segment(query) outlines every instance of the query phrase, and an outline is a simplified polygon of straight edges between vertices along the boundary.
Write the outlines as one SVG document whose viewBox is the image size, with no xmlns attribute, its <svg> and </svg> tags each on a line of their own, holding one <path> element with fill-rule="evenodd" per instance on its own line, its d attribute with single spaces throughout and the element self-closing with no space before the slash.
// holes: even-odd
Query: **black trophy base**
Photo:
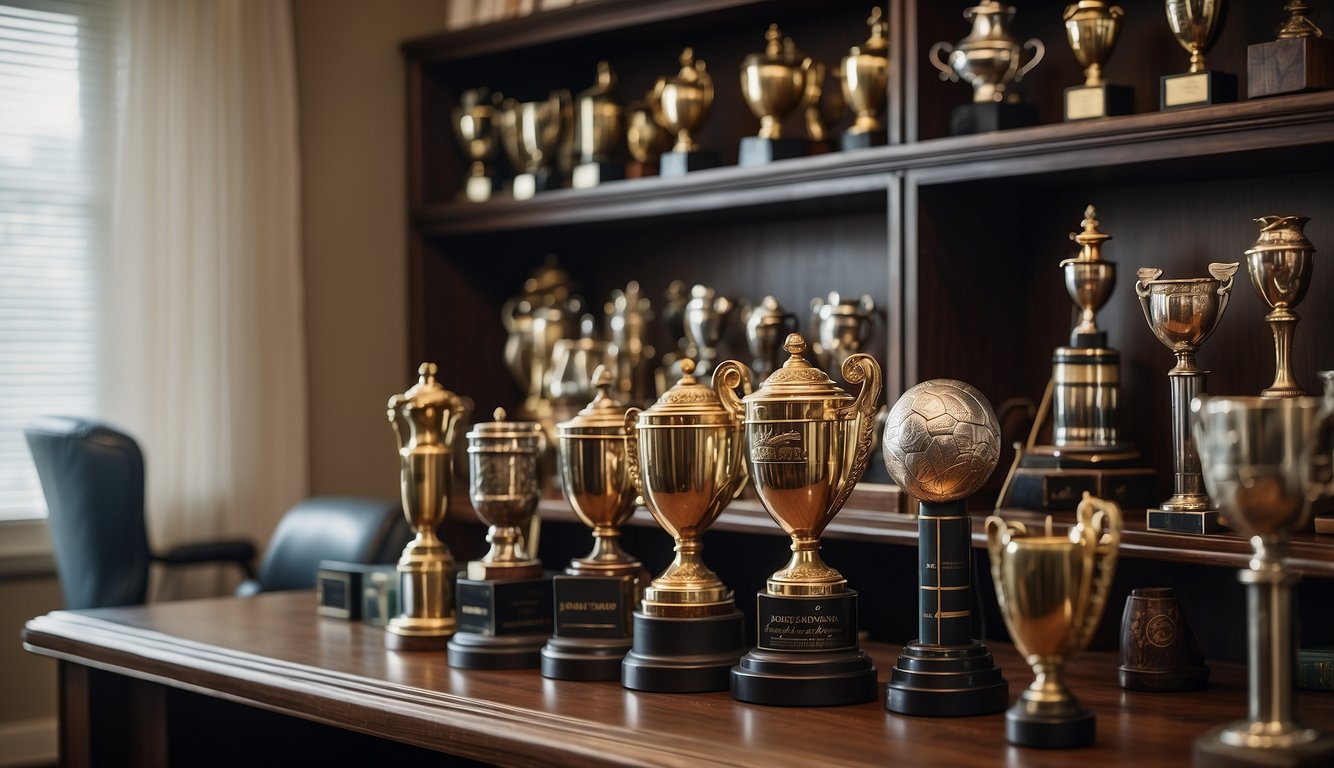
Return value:
<svg viewBox="0 0 1334 768">
<path fill-rule="evenodd" d="M 1008 703 L 1008 684 L 985 645 L 975 641 L 969 645 L 956 647 L 909 644 L 900 656 L 887 685 L 885 706 L 888 710 L 902 714 L 939 717 L 968 716 L 996 713 L 1004 710 Z"/>
<path fill-rule="evenodd" d="M 515 176 L 511 185 L 512 197 L 516 200 L 532 199 L 538 192 L 554 189 L 559 187 L 556 177 L 552 174 L 544 171 L 535 173 L 522 173 Z"/>
<path fill-rule="evenodd" d="M 888 138 L 887 131 L 883 130 L 867 131 L 855 133 L 846 131 L 840 138 L 840 150 L 845 151 L 867 148 L 875 146 L 883 146 L 888 144 Z"/>
<path fill-rule="evenodd" d="M 461 669 L 527 669 L 539 667 L 541 650 L 548 639 L 547 634 L 490 636 L 469 632 L 457 632 L 447 644 L 447 659 L 449 667 Z"/>
<path fill-rule="evenodd" d="M 739 147 L 738 164 L 743 167 L 769 164 L 775 161 L 805 156 L 808 152 L 809 142 L 801 139 L 772 139 L 755 136 L 746 136 L 741 139 Z"/>
<path fill-rule="evenodd" d="M 555 620 L 555 634 L 542 650 L 541 672 L 544 676 L 556 679 L 588 681 L 619 681 L 621 676 L 621 661 L 631 647 L 630 615 L 637 596 L 637 578 L 632 575 L 616 577 L 594 576 L 578 576 L 563 574 L 553 577 Z"/>
<path fill-rule="evenodd" d="M 966 104 L 953 108 L 950 118 L 950 135 L 963 135 L 1034 126 L 1039 123 L 1038 109 L 1033 105 L 1020 103 L 989 102 Z"/>
<path fill-rule="evenodd" d="M 1221 532 L 1223 528 L 1218 510 L 1187 511 L 1148 509 L 1146 515 L 1146 529 L 1152 531 L 1197 534 L 1207 534 Z"/>
<path fill-rule="evenodd" d="M 731 673 L 731 696 L 739 701 L 774 706 L 837 706 L 857 704 L 873 701 L 877 695 L 877 681 L 876 670 L 870 657 L 859 649 L 819 653 L 770 651 L 754 649 L 745 655 Z"/>
<path fill-rule="evenodd" d="M 617 681 L 621 680 L 623 659 L 632 646 L 631 639 L 566 638 L 552 637 L 541 650 L 541 672 L 544 677 L 563 680 L 588 681 Z"/>
<path fill-rule="evenodd" d="M 480 203 L 488 201 L 503 189 L 500 179 L 483 176 L 471 176 L 466 179 L 464 187 L 460 192 L 460 199 L 470 202 Z"/>
<path fill-rule="evenodd" d="M 746 650 L 744 646 L 744 615 L 734 609 L 731 613 L 720 616 L 681 618 L 657 617 L 635 612 L 633 618 L 633 647 L 624 657 L 621 669 L 621 681 L 625 687 L 635 690 L 671 693 L 685 693 L 727 691 L 730 686 L 731 670 Z"/>
<path fill-rule="evenodd" d="M 1024 466 L 1030 457 L 1025 454 L 1011 481 L 1005 506 L 1042 512 L 1068 512 L 1076 509 L 1085 491 L 1096 497 L 1114 501 L 1124 509 L 1145 509 L 1162 499 L 1156 473 L 1151 467 L 1108 468 Z"/>
<path fill-rule="evenodd" d="M 625 169 L 623 165 L 609 162 L 589 162 L 576 165 L 571 174 L 571 185 L 575 188 L 592 188 L 608 181 L 620 180 L 625 178 Z"/>
<path fill-rule="evenodd" d="M 1191 108 L 1223 103 L 1236 102 L 1238 95 L 1238 79 L 1236 75 L 1214 71 L 1169 75 L 1161 77 L 1160 109 L 1164 111 Z"/>
<path fill-rule="evenodd" d="M 1022 699 L 1006 712 L 1006 741 L 1021 746 L 1052 749 L 1067 749 L 1089 746 L 1094 743 L 1096 732 L 1095 714 L 1085 709 L 1063 717 L 1041 717 L 1025 711 Z"/>
<path fill-rule="evenodd" d="M 1134 90 L 1128 86 L 1103 84 L 1095 86 L 1077 86 L 1066 88 L 1064 94 L 1064 117 L 1066 121 L 1073 121 L 1134 114 Z"/>
<path fill-rule="evenodd" d="M 1330 89 L 1334 88 L 1334 39 L 1326 38 L 1307 37 L 1280 40 L 1248 46 L 1248 99 L 1278 95 Z"/>
<path fill-rule="evenodd" d="M 701 150 L 689 152 L 673 151 L 663 152 L 659 159 L 659 174 L 664 177 L 683 176 L 691 172 L 717 167 L 721 164 L 718 152 L 709 150 Z"/>
<path fill-rule="evenodd" d="M 1264 749 L 1240 747 L 1225 743 L 1220 738 L 1222 733 L 1228 726 L 1221 726 L 1210 730 L 1195 741 L 1193 749 L 1193 768 L 1326 768 L 1334 763 L 1334 734 L 1323 733 L 1313 740 L 1299 746 L 1277 749 Z"/>
</svg>

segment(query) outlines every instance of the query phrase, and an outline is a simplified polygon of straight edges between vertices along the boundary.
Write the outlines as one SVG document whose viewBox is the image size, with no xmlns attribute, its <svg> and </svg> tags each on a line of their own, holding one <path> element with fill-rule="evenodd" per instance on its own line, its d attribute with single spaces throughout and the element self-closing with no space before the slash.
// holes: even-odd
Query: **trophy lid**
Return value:
<svg viewBox="0 0 1334 768">
<path fill-rule="evenodd" d="M 868 55 L 883 57 L 888 57 L 887 23 L 883 18 L 883 14 L 879 5 L 872 7 L 867 23 L 871 31 L 868 40 L 860 46 L 854 46 L 849 51 L 849 56 Z"/>
<path fill-rule="evenodd" d="M 761 53 L 750 53 L 744 59 L 741 66 L 743 71 L 749 67 L 770 64 L 778 64 L 790 67 L 796 63 L 797 55 L 795 46 L 790 38 L 784 39 L 777 24 L 770 24 L 765 36 L 766 40 L 765 50 Z"/>
<path fill-rule="evenodd" d="M 466 434 L 467 440 L 493 439 L 536 438 L 542 431 L 541 423 L 526 421 L 508 421 L 505 409 L 498 407 L 493 412 L 494 421 L 475 424 L 473 430 Z"/>
<path fill-rule="evenodd" d="M 803 355 L 807 348 L 807 343 L 799 333 L 788 334 L 783 348 L 790 353 L 790 358 L 767 378 L 759 389 L 744 398 L 745 403 L 752 403 L 785 400 L 852 401 L 852 397 L 833 382 L 823 371 L 807 362 Z"/>
<path fill-rule="evenodd" d="M 706 64 L 702 59 L 696 60 L 692 47 L 685 47 L 679 58 L 681 67 L 677 75 L 663 78 L 666 82 L 681 83 L 698 83 L 703 80 L 708 80 L 705 74 Z"/>
<path fill-rule="evenodd" d="M 1080 246 L 1080 253 L 1076 258 L 1062 263 L 1062 266 L 1071 261 L 1082 262 L 1101 261 L 1100 247 L 1106 241 L 1113 238 L 1099 230 L 1100 222 L 1096 217 L 1096 211 L 1094 206 L 1090 204 L 1085 209 L 1084 218 L 1081 222 L 1083 230 L 1077 233 L 1070 233 L 1069 238 Z"/>
<path fill-rule="evenodd" d="M 640 426 L 662 420 L 672 420 L 686 417 L 701 423 L 733 423 L 735 419 L 732 413 L 724 407 L 719 397 L 712 388 L 695 378 L 696 362 L 690 359 L 680 361 L 682 375 L 680 380 L 661 396 L 655 404 L 640 413 Z"/>
<path fill-rule="evenodd" d="M 592 386 L 597 390 L 594 399 L 571 419 L 556 425 L 561 434 L 571 430 L 613 429 L 616 435 L 624 435 L 626 406 L 615 399 L 610 392 L 615 379 L 610 371 L 605 365 L 599 365 L 593 373 Z"/>
</svg>

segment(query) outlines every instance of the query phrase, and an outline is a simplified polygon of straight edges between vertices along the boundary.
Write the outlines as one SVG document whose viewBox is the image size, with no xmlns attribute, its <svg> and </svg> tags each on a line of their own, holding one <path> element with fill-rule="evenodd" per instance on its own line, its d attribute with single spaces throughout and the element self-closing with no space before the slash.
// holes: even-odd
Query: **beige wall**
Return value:
<svg viewBox="0 0 1334 768">
<path fill-rule="evenodd" d="M 403 62 L 397 48 L 402 39 L 444 30 L 447 13 L 446 0 L 396 0 L 387 3 L 358 0 L 294 0 L 300 118 L 306 320 L 310 390 L 310 493 L 397 496 L 397 466 L 393 437 L 384 416 L 389 395 L 402 391 L 416 376 L 407 358 L 406 297 L 406 201 Z"/>
</svg>

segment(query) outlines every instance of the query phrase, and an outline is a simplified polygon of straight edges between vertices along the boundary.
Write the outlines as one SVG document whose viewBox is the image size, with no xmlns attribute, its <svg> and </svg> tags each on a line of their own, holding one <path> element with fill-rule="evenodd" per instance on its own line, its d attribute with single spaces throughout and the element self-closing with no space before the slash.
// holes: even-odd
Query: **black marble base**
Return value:
<svg viewBox="0 0 1334 768">
<path fill-rule="evenodd" d="M 547 634 L 488 636 L 470 632 L 458 632 L 447 643 L 447 662 L 450 667 L 462 669 L 529 669 L 539 667 L 541 649 L 548 639 Z"/>
<path fill-rule="evenodd" d="M 541 670 L 543 675 L 554 679 L 615 681 L 620 680 L 622 659 L 631 648 L 630 617 L 637 593 L 635 576 L 610 577 L 556 575 L 553 580 L 555 620 L 555 634 L 542 650 Z"/>
<path fill-rule="evenodd" d="M 1158 509 L 1148 509 L 1146 515 L 1146 530 L 1198 534 L 1216 533 L 1223 530 L 1218 510 L 1192 511 L 1169 511 Z"/>
<path fill-rule="evenodd" d="M 1096 497 L 1113 501 L 1127 509 L 1147 508 L 1163 499 L 1156 472 L 1149 467 L 1101 468 L 1075 468 L 1026 466 L 1029 456 L 1021 458 L 1021 466 L 1015 470 L 1008 493 L 1006 506 L 1043 512 L 1070 512 L 1076 509 L 1085 491 Z"/>
<path fill-rule="evenodd" d="M 921 716 L 968 716 L 994 713 L 1004 710 L 1008 703 L 1008 684 L 983 643 L 976 641 L 966 646 L 930 646 L 913 643 L 906 646 L 893 670 L 886 692 L 886 709 L 897 713 Z"/>
<path fill-rule="evenodd" d="M 859 649 L 827 652 L 792 652 L 770 651 L 757 648 L 749 651 L 731 671 L 731 696 L 739 701 L 774 706 L 841 706 L 873 701 L 877 695 L 877 673 L 871 658 Z"/>
<path fill-rule="evenodd" d="M 886 145 L 888 141 L 887 131 L 881 130 L 858 133 L 846 132 L 840 137 L 840 150 L 845 151 Z"/>
<path fill-rule="evenodd" d="M 1023 710 L 1023 701 L 1021 700 L 1006 712 L 1006 741 L 1019 746 L 1058 749 L 1085 747 L 1094 743 L 1096 732 L 1095 714 L 1083 709 L 1069 716 L 1047 718 L 1035 716 Z"/>
<path fill-rule="evenodd" d="M 459 577 L 456 586 L 458 631 L 491 636 L 514 635 L 534 635 L 549 636 L 552 631 L 552 577 L 548 575 L 539 578 L 510 581 L 477 580 Z"/>
<path fill-rule="evenodd" d="M 649 616 L 635 611 L 633 621 L 633 646 L 623 659 L 621 681 L 624 686 L 636 690 L 675 693 L 726 691 L 730 686 L 731 669 L 745 652 L 743 614 L 735 609 L 729 614 L 711 617 L 673 618 Z"/>
<path fill-rule="evenodd" d="M 1073 121 L 1134 114 L 1134 90 L 1128 86 L 1103 84 L 1096 86 L 1077 86 L 1066 88 L 1064 94 L 1064 120 Z"/>
<path fill-rule="evenodd" d="M 625 168 L 623 164 L 607 162 L 590 162 L 576 165 L 571 175 L 571 185 L 575 188 L 592 188 L 608 181 L 625 179 Z"/>
<path fill-rule="evenodd" d="M 1032 126 L 1039 124 L 1039 114 L 1035 105 L 992 102 L 988 103 L 972 103 L 959 106 L 952 110 L 950 120 L 950 135 L 963 135 Z"/>
<path fill-rule="evenodd" d="M 1199 107 L 1213 104 L 1235 102 L 1238 96 L 1238 79 L 1236 75 L 1215 71 L 1169 75 L 1161 77 L 1160 107 L 1162 111 Z"/>
<path fill-rule="evenodd" d="M 659 159 L 659 175 L 666 177 L 685 175 L 690 172 L 717 167 L 721 164 L 718 152 L 709 150 L 700 150 L 692 152 L 669 151 L 662 153 Z"/>
<path fill-rule="evenodd" d="M 770 139 L 757 136 L 746 136 L 741 139 L 739 147 L 738 162 L 739 166 L 749 166 L 764 165 L 779 160 L 804 156 L 808 153 L 809 142 L 799 139 Z"/>
<path fill-rule="evenodd" d="M 554 679 L 584 681 L 621 681 L 623 659 L 632 646 L 631 639 L 564 638 L 552 636 L 541 649 L 540 669 L 543 676 Z"/>
</svg>

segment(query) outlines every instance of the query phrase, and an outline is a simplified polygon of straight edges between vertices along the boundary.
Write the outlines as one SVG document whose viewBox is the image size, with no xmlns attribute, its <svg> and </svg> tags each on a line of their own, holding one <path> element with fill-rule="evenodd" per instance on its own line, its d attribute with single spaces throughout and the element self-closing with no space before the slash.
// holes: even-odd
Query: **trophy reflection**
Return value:
<svg viewBox="0 0 1334 768">
<path fill-rule="evenodd" d="M 841 508 L 867 468 L 881 384 L 881 368 L 869 354 L 855 354 L 843 362 L 844 379 L 863 384 L 855 400 L 804 359 L 807 344 L 799 334 L 788 335 L 784 348 L 791 356 L 756 392 L 744 398 L 747 461 L 753 486 L 767 512 L 791 539 L 792 557 L 786 566 L 773 574 L 757 597 L 757 644 L 732 671 L 732 696 L 741 701 L 773 705 L 832 706 L 871 701 L 877 694 L 875 666 L 858 645 L 857 592 L 848 589 L 846 578 L 820 558 L 820 535 Z M 741 374 L 745 367 L 735 360 L 721 364 L 717 375 Z M 729 389 L 723 398 L 736 398 Z"/>
<path fill-rule="evenodd" d="M 597 186 L 603 182 L 624 178 L 624 166 L 615 160 L 625 134 L 623 109 L 615 98 L 616 76 L 607 61 L 599 61 L 597 67 L 597 80 L 594 86 L 580 93 L 576 100 L 576 139 L 580 162 L 572 172 L 572 186 L 576 188 L 589 188 Z"/>
<path fill-rule="evenodd" d="M 1160 109 L 1165 110 L 1195 107 L 1237 101 L 1238 84 L 1236 75 L 1205 69 L 1205 54 L 1214 44 L 1222 27 L 1225 14 L 1225 0 L 1164 0 L 1168 23 L 1177 41 L 1190 55 L 1189 70 L 1183 74 L 1162 76 L 1161 81 Z"/>
<path fill-rule="evenodd" d="M 1292 0 L 1283 7 L 1289 14 L 1288 19 L 1277 29 L 1277 40 L 1250 45 L 1247 50 L 1248 72 L 1248 99 L 1291 93 L 1334 89 L 1334 39 L 1324 37 L 1322 30 L 1310 17 L 1314 5 L 1300 0 Z"/>
<path fill-rule="evenodd" d="M 1174 494 L 1157 508 L 1147 510 L 1147 529 L 1191 533 L 1211 533 L 1221 529 L 1218 512 L 1205 491 L 1200 471 L 1200 460 L 1189 429 L 1190 402 L 1204 390 L 1207 372 L 1197 367 L 1196 356 L 1199 347 L 1213 332 L 1226 309 L 1238 264 L 1211 263 L 1209 267 L 1211 278 L 1161 280 L 1162 269 L 1140 268 L 1135 288 L 1145 317 L 1154 335 L 1176 355 L 1177 364 L 1167 373 L 1171 387 L 1174 481 Z"/>
<path fill-rule="evenodd" d="M 807 154 L 807 146 L 804 140 L 784 137 L 782 123 L 789 114 L 803 104 L 810 92 L 810 84 L 818 75 L 822 79 L 824 70 L 808 57 L 800 57 L 792 38 L 783 38 L 777 24 L 771 24 L 766 34 L 766 47 L 764 52 L 748 54 L 741 64 L 740 79 L 743 100 L 760 122 L 758 135 L 742 137 L 737 161 L 741 166 L 761 165 L 778 160 L 801 156 Z"/>
<path fill-rule="evenodd" d="M 388 401 L 388 417 L 399 445 L 402 502 L 407 519 L 416 536 L 403 550 L 398 567 L 401 614 L 388 621 L 385 644 L 392 650 L 439 650 L 456 629 L 451 581 L 454 562 L 447 546 L 438 538 L 437 527 L 446 519 L 452 483 L 452 449 L 455 428 L 466 409 L 462 399 L 436 382 L 437 365 L 429 362 L 420 364 L 418 382 L 402 394 L 396 394 Z"/>
<path fill-rule="evenodd" d="M 690 172 L 718 166 L 720 162 L 716 151 L 702 149 L 696 140 L 696 134 L 707 120 L 714 101 L 714 86 L 704 61 L 695 59 L 693 49 L 686 47 L 680 57 L 681 69 L 677 75 L 658 77 L 649 99 L 656 121 L 676 137 L 674 147 L 660 156 L 660 173 L 664 176 L 680 176 Z"/>
<path fill-rule="evenodd" d="M 630 473 L 645 503 L 659 525 L 676 540 L 675 559 L 645 590 L 639 609 L 633 613 L 633 644 L 622 664 L 622 684 L 629 689 L 664 692 L 727 691 L 731 669 L 745 651 L 743 617 L 734 604 L 733 593 L 703 561 L 701 539 L 705 531 L 744 486 L 747 478 L 741 404 L 731 390 L 749 390 L 749 377 L 741 366 L 720 367 L 709 388 L 696 379 L 694 361 L 681 361 L 682 378 L 649 409 L 630 408 L 625 415 Z"/>
<path fill-rule="evenodd" d="M 853 46 L 841 61 L 838 74 L 844 99 L 856 115 L 853 125 L 844 133 L 841 142 L 841 149 L 847 150 L 887 144 L 887 130 L 882 116 L 888 96 L 889 72 L 887 26 L 880 6 L 873 6 L 867 21 L 871 36 L 860 46 Z"/>
<path fill-rule="evenodd" d="M 1291 368 L 1291 352 L 1293 335 L 1299 318 L 1293 310 L 1303 299 L 1310 284 L 1315 249 L 1303 232 L 1304 225 L 1310 220 L 1306 217 L 1269 215 L 1254 219 L 1262 228 L 1255 244 L 1245 252 L 1251 282 L 1260 298 L 1271 310 L 1265 318 L 1271 329 L 1275 342 L 1276 370 L 1274 382 L 1260 393 L 1264 397 L 1296 397 L 1305 394 L 1294 378 Z"/>
<path fill-rule="evenodd" d="M 1133 88 L 1107 83 L 1103 76 L 1103 68 L 1115 47 L 1124 13 L 1120 6 L 1110 5 L 1102 0 L 1080 0 L 1066 7 L 1063 16 L 1068 42 L 1080 66 L 1084 68 L 1085 81 L 1083 85 L 1066 88 L 1064 94 L 1064 117 L 1068 121 L 1134 113 Z"/>
<path fill-rule="evenodd" d="M 1317 398 L 1266 399 L 1201 396 L 1192 403 L 1192 423 L 1208 489 L 1225 513 L 1230 526 L 1249 539 L 1255 552 L 1249 566 L 1237 575 L 1247 589 L 1248 679 L 1248 709 L 1246 719 L 1212 729 L 1194 742 L 1194 764 L 1203 768 L 1246 765 L 1323 766 L 1334 764 L 1334 735 L 1303 725 L 1296 717 L 1293 687 L 1295 638 L 1292 587 L 1299 580 L 1284 563 L 1290 535 L 1307 526 L 1313 502 L 1333 492 L 1331 437 L 1334 426 Z"/>
<path fill-rule="evenodd" d="M 486 165 L 495 155 L 500 143 L 498 119 L 502 97 L 500 93 L 491 94 L 486 88 L 465 90 L 460 96 L 458 106 L 452 110 L 452 125 L 461 146 L 470 161 L 469 172 L 461 192 L 463 199 L 474 202 L 485 202 L 500 190 L 500 181 Z"/>
<path fill-rule="evenodd" d="M 986 530 L 993 579 L 1002 617 L 1018 650 L 1034 670 L 1036 678 L 1006 714 L 1006 740 L 1012 744 L 1050 748 L 1070 748 L 1092 745 L 1095 735 L 1095 715 L 1081 706 L 1065 684 L 1064 669 L 1071 658 L 1087 646 L 1102 617 L 1114 575 L 1121 530 L 1120 507 L 1085 494 L 1077 510 L 1077 521 L 1066 537 L 1052 535 L 1050 516 L 1045 534 L 1030 533 L 1022 523 L 1008 523 L 999 516 L 987 517 Z"/>
<path fill-rule="evenodd" d="M 993 0 L 987 0 L 963 11 L 964 18 L 973 25 L 970 34 L 956 45 L 939 41 L 930 48 L 928 59 L 940 71 L 942 80 L 967 82 L 974 88 L 973 103 L 957 107 L 951 112 L 950 133 L 956 135 L 999 130 L 1038 124 L 1038 115 L 1035 106 L 1022 103 L 1018 93 L 1010 88 L 1010 84 L 1020 82 L 1045 56 L 1045 45 L 1035 37 L 1020 45 L 1008 30 L 1016 9 Z M 1032 51 L 1025 61 L 1024 50 Z"/>
</svg>

